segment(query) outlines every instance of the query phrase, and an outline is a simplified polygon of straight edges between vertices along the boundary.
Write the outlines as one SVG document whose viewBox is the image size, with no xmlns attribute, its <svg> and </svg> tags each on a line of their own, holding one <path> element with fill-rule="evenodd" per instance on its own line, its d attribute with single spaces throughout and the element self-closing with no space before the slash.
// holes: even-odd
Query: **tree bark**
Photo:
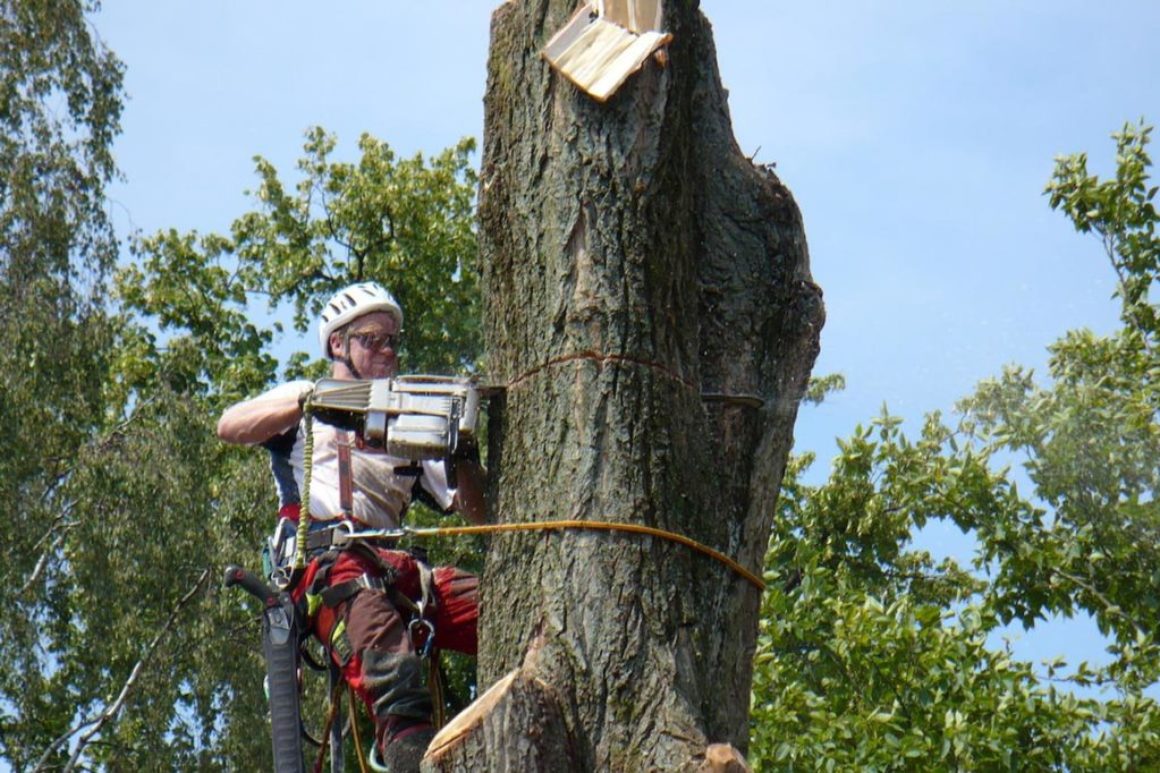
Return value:
<svg viewBox="0 0 1160 773">
<path fill-rule="evenodd" d="M 493 15 L 480 196 L 481 250 L 488 368 L 507 387 L 504 399 L 493 402 L 489 452 L 493 511 L 500 523 L 578 519 L 649 525 L 692 538 L 760 573 L 799 402 L 816 355 L 824 315 L 819 288 L 811 281 L 804 229 L 793 197 L 768 167 L 755 166 L 735 145 L 709 24 L 694 2 L 666 2 L 667 65 L 653 58 L 605 104 L 594 101 L 551 70 L 539 51 L 575 11 L 575 0 L 515 0 Z M 760 591 L 726 566 L 675 542 L 653 537 L 581 529 L 514 534 L 493 539 L 484 572 L 479 669 L 481 688 L 515 671 L 558 695 L 574 770 L 694 770 L 707 764 L 706 749 L 716 742 L 746 749 L 748 706 Z M 515 744 L 536 730 L 512 721 L 505 742 Z"/>
</svg>

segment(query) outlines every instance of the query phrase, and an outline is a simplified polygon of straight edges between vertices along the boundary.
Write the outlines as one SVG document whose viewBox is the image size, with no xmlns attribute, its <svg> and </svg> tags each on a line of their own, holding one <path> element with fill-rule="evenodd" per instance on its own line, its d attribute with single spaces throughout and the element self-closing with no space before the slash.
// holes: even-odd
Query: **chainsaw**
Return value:
<svg viewBox="0 0 1160 773">
<path fill-rule="evenodd" d="M 452 458 L 461 447 L 474 445 L 481 394 L 475 383 L 465 378 L 413 375 L 371 380 L 346 380 L 325 378 L 316 382 L 307 404 L 314 417 L 326 423 L 358 433 L 367 445 L 395 456 L 414 461 Z"/>
</svg>

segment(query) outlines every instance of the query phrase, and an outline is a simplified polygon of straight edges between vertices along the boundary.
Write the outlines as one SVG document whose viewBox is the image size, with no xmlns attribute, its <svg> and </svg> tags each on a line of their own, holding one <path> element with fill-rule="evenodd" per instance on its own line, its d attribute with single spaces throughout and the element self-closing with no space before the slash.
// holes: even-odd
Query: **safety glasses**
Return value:
<svg viewBox="0 0 1160 773">
<path fill-rule="evenodd" d="M 365 349 L 369 351 L 379 352 L 389 350 L 397 350 L 401 342 L 401 333 L 391 334 L 378 333 L 367 331 L 356 331 L 349 334 L 349 338 L 357 341 Z"/>
</svg>

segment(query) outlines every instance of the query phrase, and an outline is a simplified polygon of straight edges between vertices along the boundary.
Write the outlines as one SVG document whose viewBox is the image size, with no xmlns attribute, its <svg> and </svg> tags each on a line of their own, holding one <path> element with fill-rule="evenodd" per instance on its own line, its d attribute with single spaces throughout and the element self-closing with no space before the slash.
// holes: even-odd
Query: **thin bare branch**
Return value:
<svg viewBox="0 0 1160 773">
<path fill-rule="evenodd" d="M 47 748 L 38 761 L 33 773 L 48 769 L 44 766 L 52 753 L 69 739 L 86 728 L 90 728 L 79 740 L 77 745 L 64 769 L 64 773 L 69 773 L 76 768 L 85 749 L 108 723 L 115 721 L 129 698 L 140 677 L 158 649 L 163 639 L 175 625 L 181 611 L 202 589 L 211 571 L 207 566 L 192 587 L 174 606 L 165 624 L 147 646 L 144 653 L 135 665 L 116 699 L 96 716 L 81 722 L 59 737 Z"/>
<path fill-rule="evenodd" d="M 66 532 L 79 524 L 74 523 L 64 524 L 59 533 L 57 533 L 50 546 L 42 552 L 34 568 L 16 595 L 22 596 L 27 590 L 33 586 L 47 565 L 49 559 L 57 551 L 64 539 Z M 42 543 L 38 542 L 38 546 Z"/>
<path fill-rule="evenodd" d="M 53 536 L 57 528 L 65 518 L 65 514 L 59 514 L 53 518 L 46 533 L 40 538 L 38 540 L 32 548 L 33 552 L 41 547 L 49 538 Z"/>
</svg>

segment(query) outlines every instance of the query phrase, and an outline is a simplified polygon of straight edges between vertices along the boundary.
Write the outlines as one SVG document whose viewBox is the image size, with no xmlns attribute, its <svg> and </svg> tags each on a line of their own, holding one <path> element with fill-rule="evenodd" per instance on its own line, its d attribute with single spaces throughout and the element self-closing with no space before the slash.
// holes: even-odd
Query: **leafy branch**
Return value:
<svg viewBox="0 0 1160 773">
<path fill-rule="evenodd" d="M 63 771 L 67 773 L 75 769 L 84 750 L 108 723 L 115 721 L 127 702 L 140 677 L 159 648 L 162 641 L 175 625 L 180 613 L 202 589 L 211 571 L 207 566 L 192 587 L 173 607 L 165 624 L 147 646 L 144 653 L 134 666 L 116 699 L 98 714 L 79 723 L 53 741 L 42 754 L 32 772 L 47 770 L 47 761 L 59 747 L 86 728 L 91 728 L 80 737 L 77 745 Z"/>
</svg>

